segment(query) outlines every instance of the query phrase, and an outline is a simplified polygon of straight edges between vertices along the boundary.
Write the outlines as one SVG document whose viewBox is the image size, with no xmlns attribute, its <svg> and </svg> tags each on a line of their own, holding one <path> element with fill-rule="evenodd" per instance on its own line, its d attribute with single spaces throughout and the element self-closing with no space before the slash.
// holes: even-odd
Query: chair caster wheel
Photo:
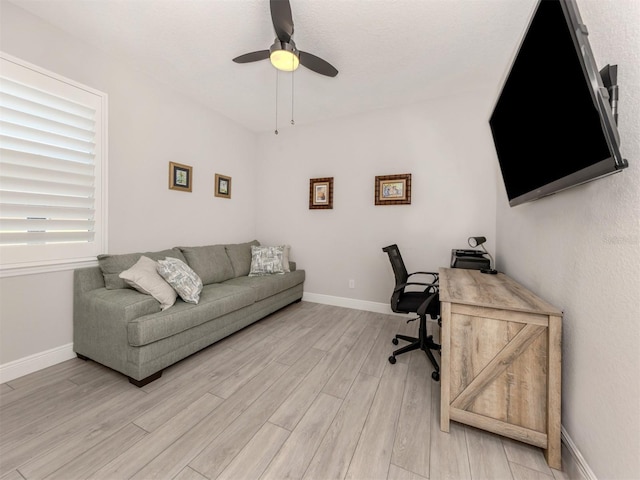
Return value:
<svg viewBox="0 0 640 480">
<path fill-rule="evenodd" d="M 396 359 L 395 356 L 390 356 L 388 359 L 391 364 L 395 364 L 396 363 Z"/>
<path fill-rule="evenodd" d="M 439 381 L 440 377 L 440 374 L 438 372 L 434 371 L 435 372 L 432 372 L 431 376 L 434 381 Z"/>
<path fill-rule="evenodd" d="M 392 342 L 394 345 L 398 345 L 399 342 L 397 338 L 393 338 L 392 341 Z"/>
</svg>

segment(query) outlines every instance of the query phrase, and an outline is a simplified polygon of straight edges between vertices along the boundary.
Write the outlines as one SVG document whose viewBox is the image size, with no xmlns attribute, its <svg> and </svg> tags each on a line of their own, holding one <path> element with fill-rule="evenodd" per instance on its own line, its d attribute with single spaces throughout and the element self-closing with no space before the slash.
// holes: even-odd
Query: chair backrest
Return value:
<svg viewBox="0 0 640 480">
<path fill-rule="evenodd" d="M 396 286 L 402 284 L 406 283 L 409 275 L 404 263 L 398 247 L 396 244 L 394 244 L 383 248 L 382 250 L 388 254 L 395 276 Z"/>
</svg>

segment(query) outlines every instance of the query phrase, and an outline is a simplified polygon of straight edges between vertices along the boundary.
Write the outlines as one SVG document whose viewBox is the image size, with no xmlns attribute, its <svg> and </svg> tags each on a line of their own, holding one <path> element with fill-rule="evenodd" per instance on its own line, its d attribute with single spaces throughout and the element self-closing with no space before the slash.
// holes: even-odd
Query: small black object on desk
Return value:
<svg viewBox="0 0 640 480">
<path fill-rule="evenodd" d="M 451 268 L 472 269 L 476 270 L 489 269 L 491 267 L 489 258 L 487 258 L 484 252 L 480 250 L 456 249 L 452 249 L 451 254 Z"/>
<path fill-rule="evenodd" d="M 481 273 L 486 274 L 497 274 L 498 272 L 497 270 L 493 269 L 480 269 Z"/>
</svg>

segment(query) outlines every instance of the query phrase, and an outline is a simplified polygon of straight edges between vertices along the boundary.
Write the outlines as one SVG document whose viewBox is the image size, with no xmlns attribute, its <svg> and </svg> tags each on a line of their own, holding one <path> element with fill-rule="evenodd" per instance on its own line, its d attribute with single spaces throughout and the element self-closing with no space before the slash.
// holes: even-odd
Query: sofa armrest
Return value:
<svg viewBox="0 0 640 480">
<path fill-rule="evenodd" d="M 145 295 L 132 289 L 106 290 L 102 272 L 98 267 L 74 270 L 74 284 L 73 335 L 75 352 L 138 380 L 138 368 L 129 358 L 130 349 L 127 336 L 127 325 L 132 319 L 161 311 L 159 302 L 149 295 Z"/>
</svg>

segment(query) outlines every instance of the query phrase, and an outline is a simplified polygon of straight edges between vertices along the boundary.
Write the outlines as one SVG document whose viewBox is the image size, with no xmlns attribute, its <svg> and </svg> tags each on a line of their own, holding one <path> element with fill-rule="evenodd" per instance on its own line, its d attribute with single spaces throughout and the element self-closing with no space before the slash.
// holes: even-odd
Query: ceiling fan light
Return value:
<svg viewBox="0 0 640 480">
<path fill-rule="evenodd" d="M 296 70 L 299 66 L 299 58 L 294 52 L 286 50 L 273 50 L 270 54 L 270 60 L 273 66 L 279 70 L 289 72 Z"/>
</svg>

